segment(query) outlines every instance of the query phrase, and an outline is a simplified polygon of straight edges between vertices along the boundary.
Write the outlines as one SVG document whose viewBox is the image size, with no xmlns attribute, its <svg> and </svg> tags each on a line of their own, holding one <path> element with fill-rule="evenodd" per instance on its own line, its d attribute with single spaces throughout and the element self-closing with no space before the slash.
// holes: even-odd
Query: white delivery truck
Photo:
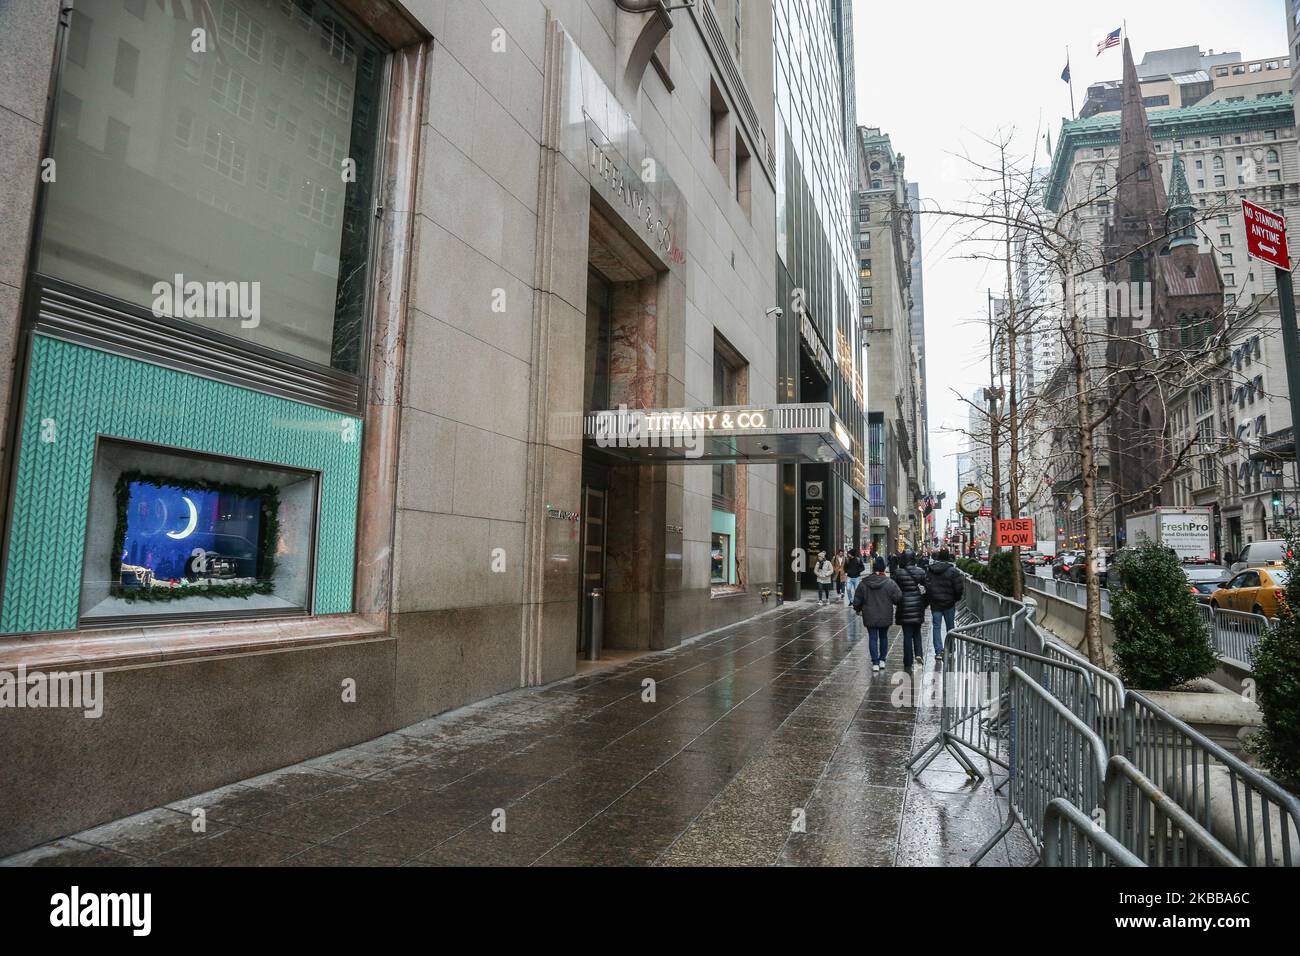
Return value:
<svg viewBox="0 0 1300 956">
<path fill-rule="evenodd" d="M 1213 562 L 1216 558 L 1214 547 L 1213 512 L 1210 507 L 1195 507 L 1162 506 L 1143 512 L 1135 513 L 1127 517 L 1125 524 L 1127 547 L 1137 547 L 1149 541 L 1172 549 L 1184 563 Z"/>
</svg>

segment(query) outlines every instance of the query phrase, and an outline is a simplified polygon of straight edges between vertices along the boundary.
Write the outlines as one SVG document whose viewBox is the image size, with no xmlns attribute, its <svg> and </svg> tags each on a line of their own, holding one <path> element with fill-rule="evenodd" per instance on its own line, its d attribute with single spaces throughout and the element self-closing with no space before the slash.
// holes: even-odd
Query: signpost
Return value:
<svg viewBox="0 0 1300 956">
<path fill-rule="evenodd" d="M 1289 272 L 1291 267 L 1287 242 L 1285 219 L 1280 215 L 1243 199 L 1243 213 L 1246 229 L 1248 255 L 1273 265 L 1277 268 Z"/>
<path fill-rule="evenodd" d="M 1280 215 L 1243 199 L 1243 214 L 1246 230 L 1248 255 L 1274 266 L 1281 319 L 1283 341 L 1293 424 L 1300 426 L 1300 337 L 1297 333 L 1296 315 L 1285 219 Z M 1293 447 L 1293 454 L 1297 454 L 1297 477 L 1300 478 L 1300 440 Z M 1300 435 L 1300 427 L 1293 428 L 1293 434 Z"/>
<path fill-rule="evenodd" d="M 1033 547 L 1035 543 L 1033 519 L 1029 518 L 996 519 L 995 526 L 996 543 L 998 547 Z"/>
</svg>

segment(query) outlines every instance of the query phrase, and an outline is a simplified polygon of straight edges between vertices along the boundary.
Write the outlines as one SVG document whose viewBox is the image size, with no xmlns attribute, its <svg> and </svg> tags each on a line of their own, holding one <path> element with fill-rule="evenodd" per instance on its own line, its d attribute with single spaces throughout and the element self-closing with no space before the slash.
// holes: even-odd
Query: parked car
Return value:
<svg viewBox="0 0 1300 956">
<path fill-rule="evenodd" d="M 1231 565 L 1231 572 L 1236 573 L 1250 567 L 1263 567 L 1271 565 L 1279 565 L 1287 559 L 1287 542 L 1283 539 L 1270 539 L 1250 543 L 1245 546 L 1235 562 Z"/>
<path fill-rule="evenodd" d="M 1232 576 L 1230 571 L 1222 565 L 1210 564 L 1189 563 L 1183 565 L 1183 572 L 1188 577 L 1189 590 L 1200 603 L 1210 603 L 1211 597 L 1215 591 L 1225 586 Z"/>
<path fill-rule="evenodd" d="M 1262 568 L 1249 568 L 1237 574 L 1222 587 L 1213 592 L 1210 601 L 1211 607 L 1262 614 L 1267 617 L 1277 617 L 1280 602 L 1286 601 L 1282 593 L 1287 581 L 1287 570 L 1277 567 Z"/>
<path fill-rule="evenodd" d="M 1076 550 L 1068 550 L 1057 553 L 1052 565 L 1052 577 L 1059 579 L 1072 580 L 1071 573 L 1076 564 L 1081 564 L 1084 557 L 1084 552 Z"/>
<path fill-rule="evenodd" d="M 1074 550 L 1060 553 L 1053 563 L 1053 577 L 1077 583 L 1085 583 L 1087 579 L 1087 569 L 1086 552 L 1082 550 Z M 1098 579 L 1100 587 L 1107 587 L 1108 568 L 1111 562 L 1111 554 L 1107 549 L 1098 548 L 1096 553 L 1099 559 Z"/>
<path fill-rule="evenodd" d="M 1098 548 L 1096 552 L 1098 560 L 1098 576 L 1099 586 L 1103 588 L 1109 588 L 1109 570 L 1114 558 L 1114 552 L 1104 548 Z M 1080 583 L 1086 582 L 1086 565 L 1080 562 L 1073 571 L 1077 576 L 1076 580 Z"/>
<path fill-rule="evenodd" d="M 1050 559 L 1039 551 L 1035 550 L 1025 550 L 1021 552 L 1021 560 L 1024 571 L 1027 576 L 1037 576 L 1040 568 L 1048 567 L 1050 564 Z"/>
<path fill-rule="evenodd" d="M 1126 546 L 1118 549 L 1109 555 L 1106 569 L 1104 573 L 1105 586 L 1113 592 L 1124 589 L 1125 584 L 1121 573 L 1122 563 L 1125 558 L 1133 554 L 1138 550 L 1134 547 Z"/>
</svg>

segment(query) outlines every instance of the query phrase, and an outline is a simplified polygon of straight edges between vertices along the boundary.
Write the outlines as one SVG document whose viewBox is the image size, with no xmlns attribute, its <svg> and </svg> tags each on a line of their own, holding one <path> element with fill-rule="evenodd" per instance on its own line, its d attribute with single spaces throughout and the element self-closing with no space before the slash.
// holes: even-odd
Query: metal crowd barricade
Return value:
<svg viewBox="0 0 1300 956">
<path fill-rule="evenodd" d="M 1002 828 L 977 851 L 970 864 L 975 866 L 1018 822 L 1041 854 L 1044 844 L 1043 823 L 1049 803 L 1060 796 L 1077 807 L 1096 808 L 1101 806 L 1107 756 L 1104 744 L 1088 722 L 1077 715 L 1019 666 L 1010 666 L 1011 705 L 1010 776 L 1008 792 L 1010 812 Z M 1082 669 L 1074 668 L 1086 682 L 1089 676 Z M 1053 667 L 1073 667 L 1053 661 Z"/>
<path fill-rule="evenodd" d="M 956 618 L 958 624 L 970 624 L 982 620 L 983 606 L 982 586 L 971 577 L 963 572 L 964 583 L 962 596 L 959 602 Z"/>
<path fill-rule="evenodd" d="M 1294 866 L 1300 864 L 1300 800 L 1273 781 L 1136 691 L 1126 691 L 1125 755 L 1153 784 L 1179 804 L 1200 826 L 1213 831 L 1212 817 L 1229 815 L 1234 838 L 1225 845 L 1234 856 L 1251 866 Z M 1227 793 L 1212 784 L 1215 776 L 1225 778 Z M 1219 829 L 1228 829 L 1225 819 Z"/>
<path fill-rule="evenodd" d="M 1047 635 L 1035 622 L 1029 607 L 1022 607 L 1013 617 L 1013 639 L 1017 647 L 1027 652 L 1042 655 L 1046 655 Z"/>
<path fill-rule="evenodd" d="M 1140 867 L 1147 865 L 1092 819 L 1064 798 L 1057 797 L 1050 801 L 1044 816 L 1042 863 L 1045 867 Z"/>
<path fill-rule="evenodd" d="M 986 587 L 982 587 L 983 597 L 982 619 L 987 620 L 1010 616 L 1010 611 L 1005 608 L 1003 596 Z"/>
<path fill-rule="evenodd" d="M 1197 604 L 1202 616 L 1211 627 L 1217 655 L 1249 666 L 1254 648 L 1271 623 L 1264 615 L 1214 608 L 1207 604 Z M 1027 579 L 1027 587 L 1080 606 L 1086 606 L 1086 585 L 1063 580 L 1049 579 Z M 1103 587 L 1099 592 L 1101 613 L 1110 617 L 1112 611 L 1111 591 Z"/>
<path fill-rule="evenodd" d="M 1004 618 L 949 632 L 945 640 L 943 700 L 940 731 L 913 756 L 907 765 L 918 777 L 943 750 L 949 751 L 970 777 L 981 782 L 984 778 L 969 754 L 982 756 L 1007 770 L 1011 765 L 1003 754 L 1005 740 L 1010 729 L 1011 701 L 1009 690 L 1009 670 L 1014 665 L 1031 674 L 1081 720 L 1090 724 L 1096 721 L 1098 703 L 1089 674 L 1084 669 L 1016 648 L 1008 643 L 1010 619 Z"/>
<path fill-rule="evenodd" d="M 1105 826 L 1114 839 L 1148 866 L 1209 866 L 1242 867 L 1246 865 L 1124 756 L 1116 755 L 1107 764 L 1105 780 Z"/>
<path fill-rule="evenodd" d="M 1094 808 L 1103 795 L 1091 793 L 1102 786 L 1107 755 L 1123 755 L 1137 773 L 1203 831 L 1219 833 L 1220 846 L 1245 865 L 1300 866 L 1300 799 L 1140 694 L 1125 689 L 1120 679 L 1040 630 L 1018 603 L 1000 598 L 968 577 L 963 605 L 969 618 L 984 614 L 986 608 L 1007 611 L 950 633 L 944 670 L 984 665 L 975 649 L 1002 655 L 1012 674 L 996 708 L 946 696 L 942 730 L 908 764 L 918 774 L 946 747 L 972 776 L 981 776 L 963 750 L 978 754 L 1010 770 L 1012 818 L 976 857 L 977 862 L 1018 820 L 1041 850 L 1044 843 L 1031 824 L 1042 819 L 1051 797 L 1064 796 L 1077 807 Z M 1201 612 L 1212 624 L 1222 656 L 1246 655 L 1270 622 L 1258 616 L 1207 608 Z M 1064 691 L 1051 683 L 1059 674 L 1030 669 L 1036 656 L 1056 667 L 1075 667 L 1090 680 L 1095 703 L 1091 712 L 1072 699 L 1067 680 Z M 1012 707 L 1028 703 L 1036 714 L 1027 728 Z M 1128 808 L 1146 791 L 1129 774 Z M 1050 592 L 1063 596 L 1072 582 L 1053 581 Z M 1031 766 L 1022 768 L 1026 779 L 1017 778 L 1017 759 L 1022 755 Z M 1001 759 L 1004 738 L 1011 741 L 1009 760 Z M 1165 813 L 1163 818 L 1172 829 L 1176 814 Z M 1049 783 L 1067 792 L 1052 794 Z M 1050 722 L 1056 733 L 1041 733 Z M 1096 771 L 1096 756 L 1101 755 L 1101 771 Z M 1074 761 L 1062 766 L 1062 754 Z"/>
<path fill-rule="evenodd" d="M 1061 598 L 1077 605 L 1083 605 L 1086 601 L 1086 589 L 1082 588 L 1075 582 L 1066 580 L 1058 582 L 1058 586 L 1059 594 Z"/>
<path fill-rule="evenodd" d="M 1255 646 L 1270 626 L 1269 620 L 1262 615 L 1219 608 L 1211 608 L 1214 645 L 1219 656 L 1229 658 L 1247 665 L 1251 664 Z"/>
<path fill-rule="evenodd" d="M 1084 655 L 1053 637 L 1046 640 L 1044 653 L 1053 659 L 1075 664 L 1090 673 L 1099 701 L 1099 717 L 1096 729 L 1106 746 L 1108 754 L 1123 753 L 1126 739 L 1125 689 L 1121 680 L 1109 671 L 1095 665 Z"/>
<path fill-rule="evenodd" d="M 1086 606 L 1087 598 L 1087 584 L 1052 578 L 1046 579 L 1026 578 L 1026 588 L 1041 592 L 1079 606 Z M 1111 592 L 1106 588 L 1099 588 L 1100 611 L 1108 617 L 1111 613 Z"/>
</svg>

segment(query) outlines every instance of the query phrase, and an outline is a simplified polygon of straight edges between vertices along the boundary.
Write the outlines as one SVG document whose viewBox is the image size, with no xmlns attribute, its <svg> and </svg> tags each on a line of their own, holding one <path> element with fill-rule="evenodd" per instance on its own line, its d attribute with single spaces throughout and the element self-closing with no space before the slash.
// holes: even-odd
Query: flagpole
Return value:
<svg viewBox="0 0 1300 956">
<path fill-rule="evenodd" d="M 1066 45 L 1067 55 L 1067 74 L 1069 77 L 1068 83 L 1070 91 L 1071 109 L 1072 114 L 1071 119 L 1073 120 L 1077 118 L 1072 82 L 1072 72 L 1070 69 L 1070 58 L 1068 45 Z"/>
</svg>

